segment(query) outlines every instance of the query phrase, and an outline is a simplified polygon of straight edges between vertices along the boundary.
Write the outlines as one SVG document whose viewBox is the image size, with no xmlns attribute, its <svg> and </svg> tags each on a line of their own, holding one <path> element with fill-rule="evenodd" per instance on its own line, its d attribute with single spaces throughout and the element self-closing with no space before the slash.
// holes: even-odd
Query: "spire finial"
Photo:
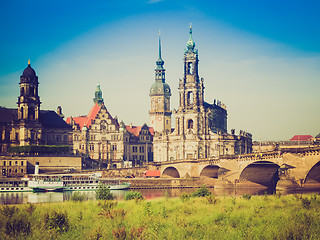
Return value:
<svg viewBox="0 0 320 240">
<path fill-rule="evenodd" d="M 161 59 L 161 33 L 159 28 L 159 59 Z"/>
<path fill-rule="evenodd" d="M 189 39 L 187 43 L 187 48 L 188 50 L 192 50 L 193 52 L 195 45 L 195 44 L 192 38 L 192 25 L 190 21 L 190 27 L 189 32 L 190 34 Z"/>
<path fill-rule="evenodd" d="M 28 61 L 28 65 L 32 64 L 31 63 L 29 58 Z"/>
</svg>

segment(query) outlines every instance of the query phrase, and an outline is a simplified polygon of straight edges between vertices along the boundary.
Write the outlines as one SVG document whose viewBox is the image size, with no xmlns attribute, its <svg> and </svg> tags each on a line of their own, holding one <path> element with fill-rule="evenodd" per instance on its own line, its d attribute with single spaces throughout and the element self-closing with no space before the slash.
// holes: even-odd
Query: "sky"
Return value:
<svg viewBox="0 0 320 240">
<path fill-rule="evenodd" d="M 161 31 L 162 57 L 166 71 L 166 82 L 170 85 L 172 93 L 171 102 L 171 109 L 178 108 L 178 82 L 183 76 L 183 55 L 189 36 L 189 24 L 192 23 L 194 41 L 199 52 L 199 75 L 204 78 L 205 90 L 205 100 L 212 104 L 215 98 L 226 104 L 228 112 L 228 130 L 235 129 L 237 134 L 241 130 L 253 133 L 253 140 L 288 140 L 296 134 L 309 134 L 314 136 L 320 133 L 319 88 L 320 90 L 320 1 L 315 0 L 295 1 L 279 1 L 267 0 L 255 1 L 151 0 L 128 0 L 118 1 L 104 0 L 82 1 L 71 0 L 65 1 L 18 0 L 2 2 L 0 12 L 0 107 L 17 108 L 20 76 L 26 67 L 29 59 L 39 78 L 39 93 L 42 104 L 40 109 L 55 110 L 61 105 L 65 117 L 86 115 L 93 105 L 94 92 L 98 83 L 100 84 L 105 104 L 111 115 L 128 124 L 138 125 L 149 124 L 150 97 L 149 90 L 154 81 L 155 62 L 158 57 L 158 32 Z"/>
</svg>

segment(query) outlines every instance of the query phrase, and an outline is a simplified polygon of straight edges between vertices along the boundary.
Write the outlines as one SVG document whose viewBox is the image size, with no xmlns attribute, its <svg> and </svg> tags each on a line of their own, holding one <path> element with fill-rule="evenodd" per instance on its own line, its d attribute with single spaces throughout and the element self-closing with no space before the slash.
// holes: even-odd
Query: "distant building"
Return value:
<svg viewBox="0 0 320 240">
<path fill-rule="evenodd" d="M 309 135 L 297 135 L 293 136 L 290 140 L 291 141 L 311 141 L 313 140 L 313 136 Z"/>
<path fill-rule="evenodd" d="M 117 117 L 112 117 L 105 105 L 102 96 L 102 92 L 99 84 L 95 92 L 94 104 L 87 116 L 71 117 L 67 119 L 67 123 L 71 125 L 73 129 L 73 145 L 74 153 L 79 155 L 87 156 L 102 163 L 107 164 L 109 168 L 118 168 L 128 166 L 137 166 L 145 164 L 147 162 L 153 161 L 152 147 L 153 133 L 153 129 L 148 127 L 146 124 L 139 127 L 127 126 L 122 122 L 119 123 Z"/>
<path fill-rule="evenodd" d="M 16 109 L 0 107 L 0 154 L 6 154 L 10 146 L 46 145 L 67 145 L 72 146 L 72 129 L 63 119 L 61 107 L 58 107 L 57 112 L 46 110 L 40 110 L 40 98 L 38 92 L 38 84 L 39 86 L 38 78 L 35 71 L 31 66 L 29 61 L 27 66 L 20 78 L 20 95 L 18 98 L 18 108 Z"/>
<path fill-rule="evenodd" d="M 173 111 L 175 118 L 175 128 L 171 130 L 171 118 L 170 101 L 171 91 L 169 86 L 165 81 L 165 69 L 163 68 L 164 62 L 161 57 L 161 44 L 159 36 L 159 57 L 156 62 L 155 77 L 155 83 L 150 87 L 151 108 L 149 113 L 151 125 L 155 131 L 153 146 L 154 146 L 154 160 L 158 162 L 176 160 L 195 159 L 215 157 L 223 155 L 230 155 L 252 153 L 252 135 L 244 131 L 240 131 L 240 135 L 235 135 L 235 131 L 231 129 L 231 135 L 227 131 L 227 108 L 222 102 L 216 100 L 211 104 L 204 101 L 204 79 L 199 77 L 198 70 L 198 51 L 192 38 L 192 29 L 190 25 L 190 35 L 184 55 L 184 78 L 179 80 L 179 105 L 178 109 Z"/>
</svg>

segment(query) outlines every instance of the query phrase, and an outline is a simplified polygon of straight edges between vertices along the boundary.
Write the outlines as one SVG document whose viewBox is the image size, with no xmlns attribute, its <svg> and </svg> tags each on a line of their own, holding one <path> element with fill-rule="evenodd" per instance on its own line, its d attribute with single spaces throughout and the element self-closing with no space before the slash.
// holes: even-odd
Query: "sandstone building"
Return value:
<svg viewBox="0 0 320 240">
<path fill-rule="evenodd" d="M 20 78 L 20 95 L 18 98 L 18 109 L 13 109 L 0 107 L 0 150 L 2 154 L 7 152 L 8 148 L 12 146 L 41 145 L 72 145 L 72 129 L 63 119 L 63 115 L 60 107 L 58 107 L 57 113 L 49 110 L 40 110 L 40 104 L 41 106 L 40 98 L 38 94 L 38 84 L 39 86 L 38 77 L 35 71 L 31 66 L 29 61 L 27 66 Z"/>
<path fill-rule="evenodd" d="M 139 127 L 131 125 L 127 126 L 122 122 L 119 123 L 117 117 L 112 117 L 105 105 L 102 96 L 102 92 L 99 84 L 95 92 L 94 104 L 87 116 L 71 117 L 66 120 L 73 127 L 73 148 L 75 154 L 86 156 L 105 164 L 110 168 L 129 166 L 137 166 L 145 164 L 147 162 L 153 161 L 153 152 L 152 148 L 153 134 L 153 129 L 150 128 L 145 124 Z"/>
<path fill-rule="evenodd" d="M 8 151 L 10 147 L 18 146 L 51 145 L 63 145 L 72 146 L 72 129 L 63 119 L 61 107 L 58 107 L 57 112 L 46 110 L 41 110 L 40 107 L 41 104 L 38 89 L 39 81 L 35 71 L 31 66 L 29 61 L 26 69 L 25 69 L 20 77 L 20 95 L 18 98 L 18 109 L 0 107 L 0 155 L 8 155 Z M 27 158 L 15 158 L 1 157 L 0 162 L 0 166 L 3 176 L 16 176 L 26 174 L 27 164 L 30 164 Z"/>
<path fill-rule="evenodd" d="M 154 148 L 154 161 L 160 162 L 164 161 L 207 158 L 216 157 L 223 155 L 231 155 L 249 153 L 252 151 L 252 135 L 241 130 L 239 135 L 235 135 L 235 131 L 232 129 L 230 135 L 227 130 L 227 110 L 225 105 L 220 101 L 215 101 L 211 104 L 204 101 L 204 79 L 199 77 L 198 66 L 199 62 L 198 55 L 198 51 L 195 47 L 195 43 L 192 38 L 192 29 L 190 25 L 190 34 L 186 49 L 184 53 L 184 78 L 179 80 L 179 105 L 178 109 L 173 111 L 175 118 L 175 128 L 171 130 L 171 118 L 170 101 L 171 91 L 169 86 L 165 81 L 165 69 L 163 68 L 164 62 L 161 57 L 161 44 L 159 35 L 159 57 L 156 62 L 155 77 L 155 82 L 150 88 L 151 108 L 149 113 L 151 126 L 155 131 L 153 146 Z"/>
</svg>

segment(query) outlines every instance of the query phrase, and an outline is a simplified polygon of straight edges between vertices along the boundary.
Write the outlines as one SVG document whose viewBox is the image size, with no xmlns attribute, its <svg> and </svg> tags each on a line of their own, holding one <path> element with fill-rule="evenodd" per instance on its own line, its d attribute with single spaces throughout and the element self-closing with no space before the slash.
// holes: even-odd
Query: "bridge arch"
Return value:
<svg viewBox="0 0 320 240">
<path fill-rule="evenodd" d="M 163 177 L 178 178 L 180 178 L 180 175 L 178 170 L 174 167 L 168 167 L 164 169 L 161 175 Z"/>
<path fill-rule="evenodd" d="M 245 180 L 260 184 L 261 185 L 268 187 L 275 187 L 279 179 L 279 175 L 278 171 L 280 167 L 279 165 L 270 161 L 256 161 L 246 166 L 242 171 L 240 175 L 240 180 Z"/>
<path fill-rule="evenodd" d="M 218 172 L 220 168 L 219 166 L 215 165 L 208 165 L 206 166 L 202 169 L 200 173 L 200 177 L 203 176 L 211 178 L 218 178 Z"/>
<path fill-rule="evenodd" d="M 314 182 L 318 182 L 319 184 L 320 180 L 320 161 L 318 162 L 312 167 L 311 168 L 308 172 L 305 179 L 304 180 L 305 183 L 311 182 L 310 183 Z"/>
</svg>

